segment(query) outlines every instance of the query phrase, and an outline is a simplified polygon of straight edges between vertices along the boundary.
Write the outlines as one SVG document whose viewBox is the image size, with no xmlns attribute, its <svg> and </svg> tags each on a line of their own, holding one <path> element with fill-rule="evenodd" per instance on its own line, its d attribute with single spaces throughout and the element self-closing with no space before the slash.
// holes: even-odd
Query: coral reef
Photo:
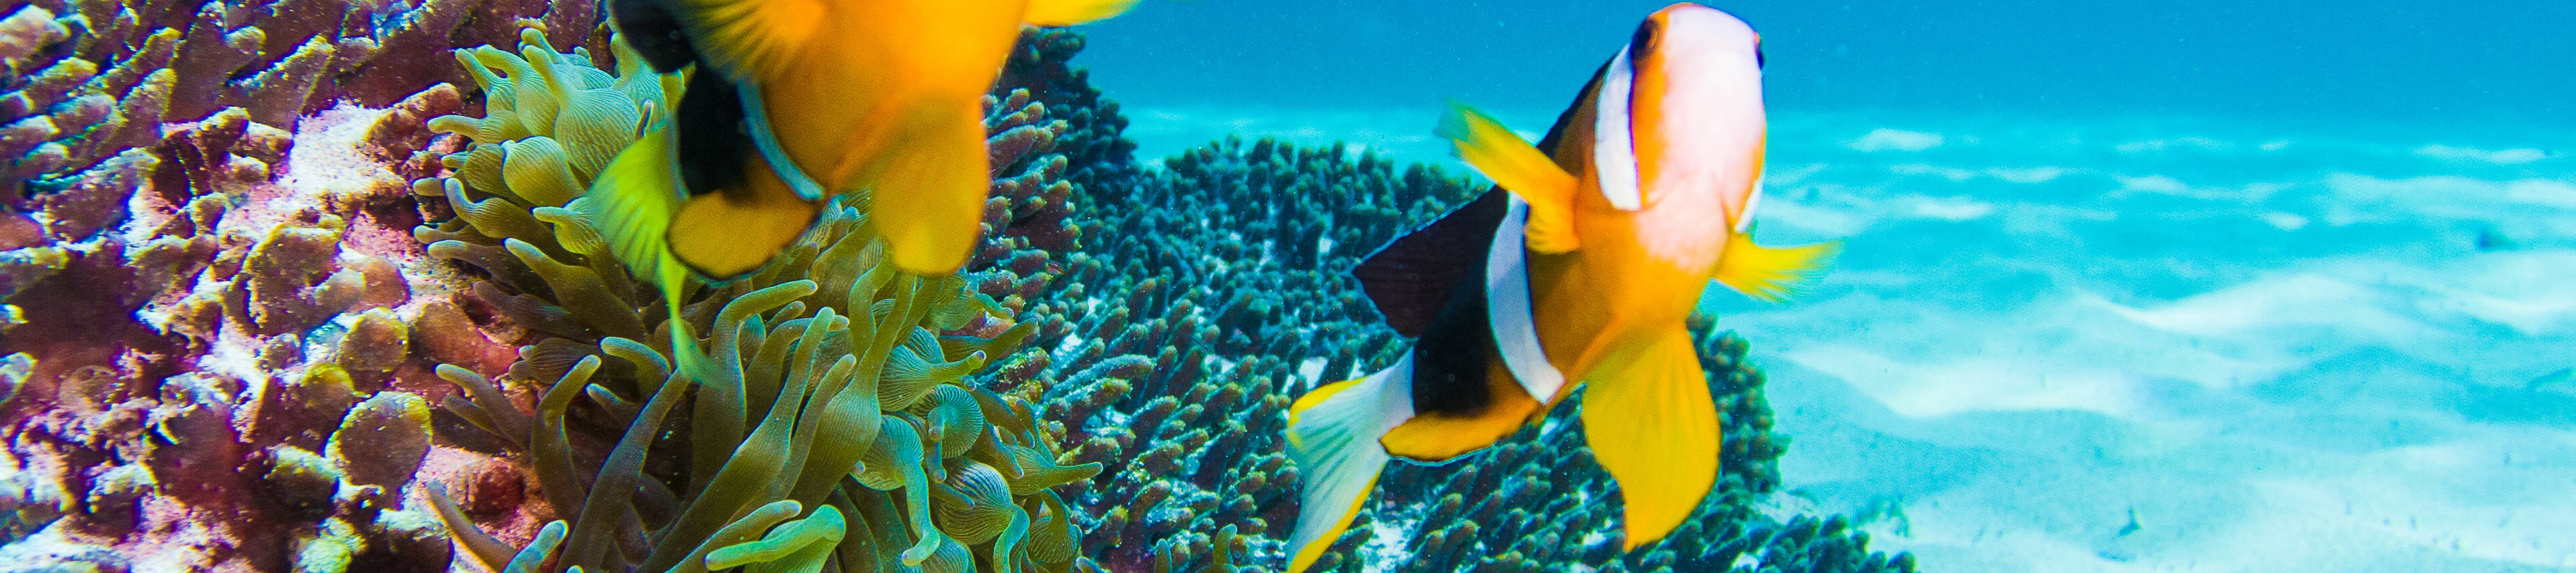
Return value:
<svg viewBox="0 0 2576 573">
<path fill-rule="evenodd" d="M 149 146 L 161 138 L 161 124 L 197 121 L 228 108 L 244 109 L 256 123 L 292 130 L 297 120 L 345 100 L 367 107 L 384 107 L 435 83 L 464 81 L 458 70 L 431 56 L 453 47 L 509 42 L 525 22 L 542 22 L 561 43 L 585 41 L 597 16 L 594 2 L 535 0 L 427 0 L 415 3 L 374 0 L 231 0 L 214 2 L 77 0 L 33 0 L 0 19 L 0 59 L 11 73 L 0 84 L 0 127 L 0 189 L 29 184 L 30 196 L 56 192 L 98 180 L 87 172 L 135 147 Z"/>
<path fill-rule="evenodd" d="M 1299 473 L 1280 451 L 1286 404 L 1314 384 L 1363 374 L 1406 351 L 1345 273 L 1376 246 L 1485 190 L 1430 166 L 1402 166 L 1366 153 L 1230 140 L 1147 165 L 1135 161 L 1117 108 L 1070 65 L 1081 35 L 1029 28 L 986 103 L 992 187 L 976 259 L 959 277 L 908 277 L 878 264 L 882 247 L 864 213 L 839 203 L 782 260 L 735 282 L 690 287 L 680 315 L 717 368 L 712 381 L 676 376 L 664 303 L 615 260 L 582 213 L 589 180 L 679 88 L 609 40 L 592 2 L 521 0 L 127 2 L 35 0 L 0 16 L 0 188 L 15 190 L 0 208 L 0 540 L 0 570 L 433 571 L 975 570 L 980 571 L 1237 571 L 1276 567 Z M 1614 495 L 1571 427 L 1553 419 L 1461 464 L 1393 470 L 1368 518 L 1409 535 L 1374 541 L 1368 526 L 1341 540 L 1328 568 L 1358 571 L 1360 543 L 1411 548 L 1404 570 L 1703 570 L 1751 561 L 1784 570 L 1911 570 L 1911 557 L 1868 553 L 1865 537 L 1834 518 L 1776 522 L 1750 508 L 1779 481 L 1759 372 L 1742 360 L 1744 344 L 1696 324 L 1729 425 L 1725 488 L 1674 537 L 1623 555 L 1599 499 Z"/>
<path fill-rule="evenodd" d="M 1336 150 L 1301 150 L 1263 140 L 1248 147 L 1237 141 L 1167 160 L 1165 169 L 1140 171 L 1129 188 L 1097 191 L 1077 202 L 1084 225 L 1118 229 L 1117 233 L 1086 234 L 1056 292 L 1033 311 L 1045 321 L 1037 340 L 1061 341 L 1049 355 L 1002 367 L 1002 373 L 1047 388 L 1047 419 L 1072 428 L 1074 460 L 1106 464 L 1108 478 L 1077 498 L 1088 512 L 1086 548 L 1115 571 L 1196 570 L 1219 560 L 1256 565 L 1256 555 L 1276 555 L 1285 520 L 1294 519 L 1295 468 L 1288 466 L 1280 438 L 1290 397 L 1324 377 L 1343 376 L 1368 363 L 1384 364 L 1405 348 L 1340 272 L 1399 230 L 1423 222 L 1477 190 L 1417 165 L 1397 176 L 1393 163 L 1364 155 L 1354 162 Z"/>
<path fill-rule="evenodd" d="M 1297 468 L 1285 465 L 1277 438 L 1289 398 L 1321 382 L 1350 378 L 1390 364 L 1408 345 L 1386 328 L 1346 272 L 1378 246 L 1486 190 L 1433 168 L 1394 165 L 1369 154 L 1231 139 L 1165 159 L 1161 168 L 1122 172 L 1123 186 L 1091 188 L 1073 203 L 1081 227 L 1118 229 L 1077 245 L 1064 278 L 1028 320 L 1046 322 L 1037 339 L 1063 341 L 1052 353 L 1002 370 L 1047 388 L 1048 420 L 1073 428 L 1073 459 L 1104 463 L 1111 478 L 1077 498 L 1092 530 L 1085 547 L 1118 570 L 1197 570 L 1277 560 L 1281 520 L 1292 519 Z M 1558 409 L 1547 423 L 1461 462 L 1435 467 L 1397 465 L 1382 482 L 1379 509 L 1411 523 L 1407 570 L 1553 570 L 1575 562 L 1591 568 L 1718 570 L 1749 554 L 1764 563 L 1911 569 L 1911 557 L 1868 553 L 1864 535 L 1829 520 L 1801 518 L 1783 526 L 1752 510 L 1754 499 L 1778 485 L 1776 460 L 1788 438 L 1771 434 L 1760 372 L 1743 361 L 1744 342 L 1697 322 L 1701 353 L 1728 424 L 1722 488 L 1691 522 L 1669 538 L 1621 556 L 1609 505 L 1578 503 L 1612 496 L 1608 478 L 1583 449 L 1579 428 L 1559 432 L 1580 401 Z M 1373 529 L 1355 526 L 1317 570 L 1360 570 L 1353 552 Z M 1559 548 L 1586 539 L 1602 540 L 1575 554 Z"/>
<path fill-rule="evenodd" d="M 1596 571 L 1720 571 L 1746 563 L 1755 571 L 1913 571 L 1912 556 L 1867 552 L 1867 534 L 1852 528 L 1844 517 L 1796 517 L 1784 524 L 1755 511 L 1758 498 L 1779 486 L 1777 458 L 1785 452 L 1789 437 L 1770 433 L 1771 414 L 1762 392 L 1764 375 L 1745 361 L 1746 342 L 1700 318 L 1690 325 L 1725 427 L 1720 483 L 1698 512 L 1666 538 L 1623 552 L 1616 504 L 1584 501 L 1616 498 L 1615 486 L 1584 445 L 1579 419 L 1580 393 L 1535 427 L 1527 428 L 1466 462 L 1440 466 L 1398 465 L 1382 480 L 1386 500 L 1358 519 L 1387 522 L 1411 534 L 1400 542 L 1412 559 L 1406 571 L 1546 571 L 1577 563 Z M 1353 526 L 1316 570 L 1355 570 L 1357 549 L 1373 542 L 1374 528 Z"/>
<path fill-rule="evenodd" d="M 1277 563 L 1298 470 L 1285 464 L 1277 438 L 1290 397 L 1321 382 L 1350 378 L 1389 364 L 1409 347 L 1381 321 L 1346 272 L 1379 245 L 1485 190 L 1419 164 L 1403 170 L 1365 153 L 1230 140 L 1165 159 L 1163 169 L 1143 170 L 1118 199 L 1084 197 L 1077 218 L 1121 230 L 1079 247 L 1056 300 L 1085 302 L 1061 311 L 1043 305 L 1039 340 L 1066 340 L 1029 377 L 1050 388 L 1047 418 L 1074 428 L 1073 458 L 1107 464 L 1109 479 L 1076 500 L 1090 511 L 1088 547 L 1117 570 L 1193 570 L 1218 565 Z M 1810 519 L 1783 525 L 1753 511 L 1753 500 L 1779 483 L 1775 461 L 1788 439 L 1770 434 L 1760 372 L 1743 361 L 1744 342 L 1699 323 L 1701 353 L 1728 424 L 1724 486 L 1691 522 L 1667 539 L 1622 555 L 1614 505 L 1580 501 L 1614 497 L 1608 476 L 1592 462 L 1571 419 L 1580 401 L 1559 408 L 1547 422 L 1460 462 L 1434 467 L 1396 464 L 1382 480 L 1380 501 L 1359 519 L 1406 523 L 1404 571 L 1556 570 L 1573 563 L 1595 568 L 1718 570 L 1749 554 L 1765 562 L 1910 568 L 1911 557 L 1868 553 L 1857 531 Z M 1365 563 L 1355 553 L 1375 528 L 1354 526 L 1316 569 L 1359 571 Z"/>
<path fill-rule="evenodd" d="M 0 326 L 12 396 L 0 407 L 0 436 L 7 444 L 7 569 L 19 570 L 433 571 L 443 569 L 450 550 L 443 528 L 425 508 L 417 477 L 490 462 L 435 446 L 429 406 L 441 390 L 415 349 L 482 363 L 510 353 L 457 311 L 456 276 L 397 234 L 419 218 L 397 165 L 375 157 L 407 158 L 428 142 L 364 137 L 382 113 L 331 108 L 344 100 L 379 107 L 419 92 L 402 109 L 457 107 L 454 90 L 430 88 L 436 77 L 377 73 L 371 62 L 419 58 L 392 45 L 439 53 L 459 38 L 517 33 L 521 16 L 585 17 L 538 2 L 516 6 L 313 1 L 180 3 L 40 0 L 15 6 L 0 22 L 0 57 L 13 72 L 0 86 L 0 187 L 9 190 L 0 218 Z"/>
<path fill-rule="evenodd" d="M 329 157 L 335 139 L 353 151 L 362 113 L 327 113 L 293 133 L 253 121 L 246 109 L 226 108 L 199 121 L 159 126 L 152 146 L 130 149 L 82 176 L 112 180 L 37 197 L 46 242 L 12 252 L 58 252 L 51 274 L 13 286 L 6 301 L 18 308 L 19 323 L 0 336 L 20 357 L 17 391 L 0 416 L 20 487 L 18 521 L 28 526 L 55 514 L 61 517 L 14 548 L 20 565 L 269 570 L 434 570 L 448 550 L 434 521 L 404 499 L 430 444 L 426 401 L 403 387 L 426 371 L 406 359 L 413 333 L 406 327 L 440 288 L 442 272 L 369 235 L 379 216 L 370 206 L 404 195 L 389 170 L 337 169 Z M 346 444 L 362 444 L 363 457 L 330 454 Z M 318 148 L 307 154 L 290 153 L 290 139 Z"/>
</svg>

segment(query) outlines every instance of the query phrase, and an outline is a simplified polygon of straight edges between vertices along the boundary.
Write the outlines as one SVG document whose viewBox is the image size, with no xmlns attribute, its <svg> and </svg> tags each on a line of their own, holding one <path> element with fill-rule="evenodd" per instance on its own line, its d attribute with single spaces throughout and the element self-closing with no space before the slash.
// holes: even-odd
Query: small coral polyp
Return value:
<svg viewBox="0 0 2576 573">
<path fill-rule="evenodd" d="M 449 491 L 432 495 L 468 557 L 496 571 L 702 571 L 742 566 L 751 571 L 819 571 L 831 560 L 842 570 L 1068 571 L 1078 562 L 1070 510 L 1054 489 L 1098 474 L 1098 464 L 1063 465 L 1028 401 L 976 385 L 967 378 L 992 358 L 1014 354 L 1038 325 L 1014 323 L 1012 311 L 958 277 L 918 277 L 894 269 L 865 214 L 837 203 L 807 237 L 768 267 L 726 284 L 697 289 L 683 313 L 691 332 L 707 332 L 713 379 L 693 380 L 678 373 L 659 312 L 581 213 L 582 192 L 606 160 L 633 140 L 647 113 L 670 109 L 677 79 L 650 74 L 618 42 L 618 75 L 592 68 L 588 52 L 558 53 L 531 30 L 515 53 L 487 47 L 459 53 L 486 96 L 484 117 L 443 116 L 429 121 L 434 130 L 466 135 L 473 144 L 443 160 L 453 175 L 422 179 L 413 188 L 453 205 L 457 218 L 416 232 L 431 253 L 482 269 L 473 290 L 539 337 L 497 382 L 463 367 L 445 366 L 439 372 L 463 391 L 442 407 L 499 441 L 541 493 L 505 513 L 553 516 L 533 538 L 515 546 L 487 533 Z M 1024 118 L 1004 131 L 1013 139 L 1051 138 Z M 509 398 L 517 390 L 537 396 L 526 412 Z M 505 527 L 514 515 L 482 520 Z"/>
</svg>

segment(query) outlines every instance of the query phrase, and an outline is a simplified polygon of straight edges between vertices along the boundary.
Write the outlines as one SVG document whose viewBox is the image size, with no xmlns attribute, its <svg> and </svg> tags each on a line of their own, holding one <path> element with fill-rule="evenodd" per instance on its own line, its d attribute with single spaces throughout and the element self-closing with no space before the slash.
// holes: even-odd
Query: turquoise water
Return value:
<svg viewBox="0 0 2576 573">
<path fill-rule="evenodd" d="M 2232 3 L 1851 2 L 1725 5 L 1765 34 L 1771 139 L 1768 190 L 1758 234 L 1769 243 L 1840 239 L 1846 251 L 1816 290 L 1791 305 L 1765 305 L 1713 288 L 1703 304 L 1752 341 L 1791 447 L 1778 512 L 1884 513 L 1868 526 L 1877 550 L 1915 552 L 1928 569 L 1951 571 L 2527 571 L 2576 569 L 2576 436 L 2576 170 L 2575 35 L 2562 31 L 2576 7 L 2502 2 Z M 1458 165 L 1427 131 L 1444 97 L 1481 104 L 1533 137 L 1653 3 L 1428 2 L 1264 4 L 1155 2 L 1090 29 L 1093 78 L 1126 104 L 1141 157 L 1154 158 L 1237 131 L 1309 143 L 1346 141 L 1409 160 Z"/>
</svg>

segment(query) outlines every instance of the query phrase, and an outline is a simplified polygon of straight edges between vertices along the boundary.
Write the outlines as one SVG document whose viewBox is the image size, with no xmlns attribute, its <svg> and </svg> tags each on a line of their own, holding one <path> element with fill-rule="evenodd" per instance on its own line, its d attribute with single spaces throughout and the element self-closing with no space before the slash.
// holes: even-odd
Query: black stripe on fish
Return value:
<svg viewBox="0 0 2576 573">
<path fill-rule="evenodd" d="M 1415 415 L 1437 413 L 1455 416 L 1475 416 L 1493 403 L 1492 387 L 1487 384 L 1488 366 L 1499 355 L 1487 316 L 1489 311 L 1484 291 L 1484 267 L 1494 234 L 1508 210 L 1508 192 L 1495 187 L 1430 224 L 1402 235 L 1378 250 L 1352 271 L 1390 326 L 1403 335 L 1416 337 L 1411 385 Z M 1605 61 L 1536 146 L 1552 157 L 1585 98 L 1596 90 L 1609 63 Z"/>
<path fill-rule="evenodd" d="M 686 90 L 674 115 L 678 144 L 677 154 L 683 185 L 691 196 L 717 191 L 744 192 L 747 179 L 745 165 L 755 155 L 755 147 L 747 130 L 744 107 L 735 86 L 701 63 L 699 72 L 691 74 Z"/>
<path fill-rule="evenodd" d="M 1492 387 L 1488 386 L 1488 366 L 1498 353 L 1490 325 L 1482 273 L 1466 273 L 1467 277 L 1456 282 L 1443 307 L 1413 346 L 1412 399 L 1416 416 L 1432 414 L 1469 417 L 1480 414 L 1494 402 Z"/>
<path fill-rule="evenodd" d="M 645 63 L 657 73 L 674 73 L 697 59 L 697 55 L 686 34 L 683 25 L 674 13 L 659 0 L 610 0 L 612 16 L 615 20 L 622 39 L 641 56 Z"/>
</svg>

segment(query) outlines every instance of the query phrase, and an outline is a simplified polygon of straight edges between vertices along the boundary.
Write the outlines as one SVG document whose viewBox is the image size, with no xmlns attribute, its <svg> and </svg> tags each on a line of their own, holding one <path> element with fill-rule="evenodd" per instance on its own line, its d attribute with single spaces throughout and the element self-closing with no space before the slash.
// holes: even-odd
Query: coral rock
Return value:
<svg viewBox="0 0 2576 573">
<path fill-rule="evenodd" d="M 350 409 L 339 430 L 333 433 L 329 442 L 328 454 L 332 465 L 343 469 L 349 483 L 384 487 L 388 490 L 398 490 L 412 479 L 430 448 L 430 415 L 426 401 L 415 395 L 398 392 L 381 392 Z"/>
</svg>

